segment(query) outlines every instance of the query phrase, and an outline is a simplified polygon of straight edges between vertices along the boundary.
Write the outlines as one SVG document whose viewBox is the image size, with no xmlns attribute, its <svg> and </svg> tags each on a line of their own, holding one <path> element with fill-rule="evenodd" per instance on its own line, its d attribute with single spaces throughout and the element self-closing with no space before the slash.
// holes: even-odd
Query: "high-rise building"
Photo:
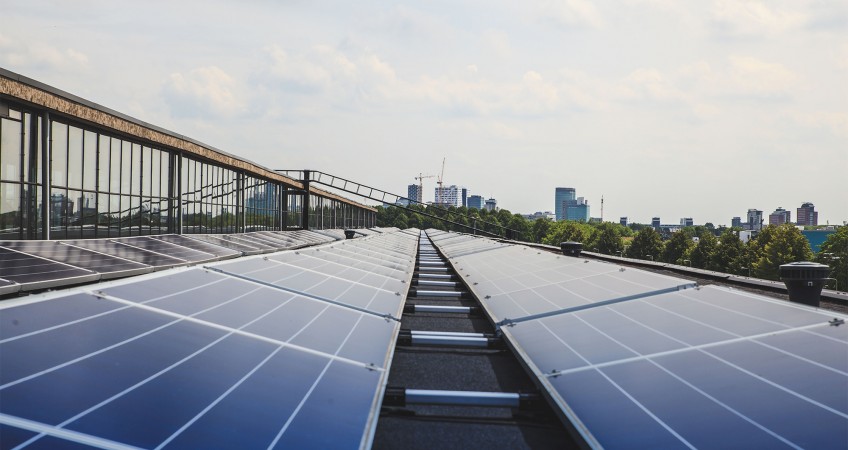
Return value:
<svg viewBox="0 0 848 450">
<path fill-rule="evenodd" d="M 681 218 L 680 221 L 680 225 L 685 227 L 689 227 L 694 226 L 694 222 L 693 218 Z"/>
<path fill-rule="evenodd" d="M 408 199 L 419 203 L 423 202 L 422 196 L 424 196 L 420 185 L 416 184 L 409 184 L 408 187 Z"/>
<path fill-rule="evenodd" d="M 755 209 L 748 209 L 747 216 L 747 224 L 746 228 L 749 230 L 761 230 L 763 221 L 763 211 Z"/>
<path fill-rule="evenodd" d="M 574 188 L 564 187 L 557 187 L 555 190 L 555 213 L 557 221 L 566 219 L 566 215 L 567 201 L 573 201 L 576 197 L 576 191 Z"/>
<path fill-rule="evenodd" d="M 566 201 L 565 219 L 567 220 L 589 222 L 590 218 L 590 210 L 588 202 L 582 197 L 578 197 L 578 199 Z"/>
<path fill-rule="evenodd" d="M 470 208 L 479 209 L 477 210 L 483 209 L 484 205 L 484 200 L 482 196 L 478 195 L 472 195 L 468 197 L 468 203 L 467 207 Z"/>
<path fill-rule="evenodd" d="M 623 226 L 627 226 L 628 224 L 628 217 L 624 216 L 625 217 L 620 217 L 620 224 Z"/>
<path fill-rule="evenodd" d="M 485 205 L 484 206 L 487 211 L 496 211 L 497 209 L 497 203 L 496 199 L 492 198 L 490 198 L 485 201 Z"/>
<path fill-rule="evenodd" d="M 791 223 L 791 212 L 782 208 L 783 207 L 778 207 L 774 212 L 769 215 L 769 225 L 781 225 L 787 223 Z"/>
<path fill-rule="evenodd" d="M 734 218 L 733 216 L 731 223 L 731 227 L 738 228 L 742 228 L 742 224 L 741 217 L 737 216 L 735 216 Z"/>
<path fill-rule="evenodd" d="M 462 188 L 461 189 L 461 206 L 465 207 L 469 206 L 467 205 L 468 189 L 464 187 Z"/>
<path fill-rule="evenodd" d="M 810 202 L 804 202 L 801 207 L 797 208 L 797 225 L 815 226 L 818 225 L 818 213 L 815 209 L 814 204 Z"/>
<path fill-rule="evenodd" d="M 653 217 L 651 222 L 651 226 L 656 229 L 659 229 L 660 227 L 661 222 L 660 217 Z"/>
<path fill-rule="evenodd" d="M 459 189 L 455 184 L 447 187 L 435 187 L 435 199 L 434 204 L 445 206 L 458 206 L 458 202 L 460 197 L 460 193 Z"/>
</svg>

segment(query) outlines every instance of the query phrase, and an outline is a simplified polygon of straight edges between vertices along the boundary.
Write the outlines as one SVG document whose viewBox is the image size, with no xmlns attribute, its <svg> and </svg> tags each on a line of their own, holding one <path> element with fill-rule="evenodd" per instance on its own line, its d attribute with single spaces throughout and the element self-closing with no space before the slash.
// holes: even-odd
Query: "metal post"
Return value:
<svg viewBox="0 0 848 450">
<path fill-rule="evenodd" d="M 173 153 L 171 157 L 172 164 L 169 173 L 169 207 L 172 212 L 172 217 L 169 217 L 169 230 L 171 233 L 182 234 L 183 228 L 182 182 L 182 173 L 183 157 L 178 153 Z"/>
<path fill-rule="evenodd" d="M 310 220 L 309 221 L 310 199 L 310 170 L 304 170 L 303 173 L 303 180 L 302 180 L 304 191 L 302 206 L 301 228 L 305 230 L 309 230 Z"/>
<path fill-rule="evenodd" d="M 41 144 L 42 160 L 42 203 L 41 207 L 42 223 L 42 239 L 46 240 L 50 240 L 51 203 L 50 190 L 51 181 L 52 153 L 51 149 L 52 145 L 51 124 L 50 117 L 48 112 L 44 112 L 42 122 L 42 140 Z"/>
</svg>

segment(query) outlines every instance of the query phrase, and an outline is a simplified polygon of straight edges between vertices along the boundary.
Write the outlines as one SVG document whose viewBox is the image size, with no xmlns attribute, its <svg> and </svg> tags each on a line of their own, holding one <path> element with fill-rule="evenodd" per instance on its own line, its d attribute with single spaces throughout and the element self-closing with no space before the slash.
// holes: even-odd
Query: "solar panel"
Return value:
<svg viewBox="0 0 848 450">
<path fill-rule="evenodd" d="M 319 272 L 314 270 L 304 269 L 292 265 L 282 264 L 270 260 L 255 258 L 212 266 L 224 273 L 242 276 L 246 279 L 281 287 L 329 301 L 342 303 L 346 305 L 381 314 L 388 314 L 392 316 L 397 316 L 402 307 L 402 298 L 398 292 L 357 283 L 338 277 L 328 277 L 331 273 Z"/>
<path fill-rule="evenodd" d="M 84 239 L 86 240 L 63 241 L 66 244 L 107 254 L 151 266 L 156 270 L 187 264 L 188 261 L 174 257 L 145 250 L 138 247 L 126 245 L 119 242 L 107 239 Z"/>
<path fill-rule="evenodd" d="M 192 262 L 200 262 L 211 261 L 217 259 L 216 255 L 186 247 L 150 237 L 146 236 L 133 237 L 114 239 L 115 242 L 143 249 L 148 251 L 173 257 Z"/>
<path fill-rule="evenodd" d="M 680 447 L 741 448 L 845 448 L 848 425 L 848 339 L 848 327 L 838 326 L 845 316 L 718 286 L 694 287 L 687 282 L 634 269 L 603 271 L 604 267 L 618 266 L 543 254 L 518 248 L 468 254 L 468 250 L 486 248 L 462 237 L 433 233 L 435 244 L 469 275 L 468 283 L 519 357 L 523 359 L 567 420 L 592 448 L 655 448 Z"/>
<path fill-rule="evenodd" d="M 150 236 L 150 238 L 167 242 L 176 245 L 188 248 L 201 252 L 213 255 L 219 259 L 226 259 L 243 255 L 240 251 L 236 251 L 223 246 L 200 240 L 188 236 L 171 234 L 165 234 L 167 235 Z"/>
<path fill-rule="evenodd" d="M 227 235 L 217 235 L 198 234 L 190 236 L 193 239 L 210 243 L 214 245 L 227 248 L 239 252 L 244 255 L 250 255 L 262 253 L 265 250 L 255 245 L 249 244 L 243 241 L 238 241 Z"/>
<path fill-rule="evenodd" d="M 231 266 L 239 260 L 213 264 L 208 269 L 196 267 L 157 273 L 0 304 L 0 429 L 3 446 L 40 447 L 69 447 L 75 444 L 116 448 L 134 447 L 225 448 L 332 448 L 369 447 L 387 375 L 387 368 L 400 322 L 369 310 L 347 307 L 378 289 L 337 277 L 330 277 L 337 302 L 328 302 L 317 296 L 221 273 L 213 268 Z M 283 264 L 258 258 L 246 258 L 242 261 L 279 267 Z M 345 267 L 329 263 L 320 267 L 350 275 Z M 408 250 L 414 253 L 414 240 Z"/>
<path fill-rule="evenodd" d="M 32 290 L 45 289 L 61 285 L 89 282 L 99 280 L 100 274 L 88 270 L 79 268 L 9 249 L 0 247 L 0 279 L 19 284 L 21 290 L 27 291 Z"/>
<path fill-rule="evenodd" d="M 85 249 L 64 244 L 58 241 L 7 241 L 0 244 L 1 246 L 47 259 L 100 273 L 102 279 L 106 279 L 136 275 L 151 272 L 153 268 L 146 265 Z"/>
</svg>

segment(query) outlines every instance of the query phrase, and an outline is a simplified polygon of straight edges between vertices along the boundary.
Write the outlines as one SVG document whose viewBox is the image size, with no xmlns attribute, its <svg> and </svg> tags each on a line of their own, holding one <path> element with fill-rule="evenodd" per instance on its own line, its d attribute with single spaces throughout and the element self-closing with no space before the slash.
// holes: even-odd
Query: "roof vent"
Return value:
<svg viewBox="0 0 848 450">
<path fill-rule="evenodd" d="M 806 261 L 804 262 L 797 262 L 781 265 L 779 269 L 781 280 L 785 283 L 789 295 L 790 301 L 818 307 L 820 303 L 820 295 L 826 281 L 830 272 L 830 268 L 826 265 Z"/>
<path fill-rule="evenodd" d="M 579 257 L 582 250 L 582 243 L 573 241 L 561 242 L 560 246 L 563 254 L 567 256 Z"/>
<path fill-rule="evenodd" d="M 345 229 L 344 232 L 346 239 L 353 239 L 355 235 L 356 231 L 352 229 Z"/>
</svg>

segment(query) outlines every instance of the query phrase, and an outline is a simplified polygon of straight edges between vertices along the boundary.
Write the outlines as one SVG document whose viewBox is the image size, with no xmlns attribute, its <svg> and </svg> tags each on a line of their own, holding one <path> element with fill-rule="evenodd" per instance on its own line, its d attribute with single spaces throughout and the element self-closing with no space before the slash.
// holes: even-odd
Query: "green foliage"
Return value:
<svg viewBox="0 0 848 450">
<path fill-rule="evenodd" d="M 605 224 L 600 224 L 596 229 L 594 234 L 598 237 L 594 241 L 599 253 L 613 255 L 623 251 L 623 244 L 620 232 L 621 225 L 617 227 L 612 224 L 607 223 Z"/>
<path fill-rule="evenodd" d="M 709 270 L 740 275 L 748 274 L 743 272 L 744 253 L 743 243 L 735 232 L 727 228 L 719 237 L 715 249 L 709 256 L 706 267 Z"/>
<path fill-rule="evenodd" d="M 838 229 L 836 233 L 830 234 L 827 239 L 822 245 L 816 259 L 819 263 L 826 264 L 831 267 L 831 277 L 836 279 L 835 286 L 832 279 L 827 286 L 832 289 L 838 288 L 844 291 L 848 290 L 848 226 L 843 226 Z"/>
<path fill-rule="evenodd" d="M 664 246 L 659 233 L 652 227 L 646 227 L 637 233 L 626 253 L 627 257 L 649 260 L 658 260 L 663 251 Z"/>
<path fill-rule="evenodd" d="M 549 232 L 554 222 L 547 218 L 539 218 L 534 221 L 531 227 L 530 234 L 530 240 L 535 243 L 541 243 L 545 237 Z"/>
<path fill-rule="evenodd" d="M 699 242 L 692 250 L 690 256 L 691 264 L 693 267 L 706 269 L 710 256 L 715 250 L 718 242 L 715 236 L 711 233 L 706 233 L 699 238 Z"/>
<path fill-rule="evenodd" d="M 765 227 L 752 243 L 754 252 L 749 254 L 749 260 L 753 263 L 754 274 L 761 279 L 779 280 L 779 265 L 800 261 L 809 261 L 813 259 L 813 254 L 808 241 L 799 230 L 792 223 L 778 226 L 772 225 Z"/>
<path fill-rule="evenodd" d="M 689 230 L 684 229 L 674 233 L 665 245 L 662 254 L 662 260 L 672 264 L 684 265 L 683 261 L 689 258 L 689 254 L 694 245 L 691 233 Z"/>
<path fill-rule="evenodd" d="M 593 225 L 575 221 L 559 221 L 552 224 L 548 233 L 542 242 L 548 245 L 559 246 L 561 242 L 570 241 L 582 242 L 585 250 L 592 250 L 591 246 L 587 245 L 587 238 L 592 235 L 593 229 Z"/>
</svg>

